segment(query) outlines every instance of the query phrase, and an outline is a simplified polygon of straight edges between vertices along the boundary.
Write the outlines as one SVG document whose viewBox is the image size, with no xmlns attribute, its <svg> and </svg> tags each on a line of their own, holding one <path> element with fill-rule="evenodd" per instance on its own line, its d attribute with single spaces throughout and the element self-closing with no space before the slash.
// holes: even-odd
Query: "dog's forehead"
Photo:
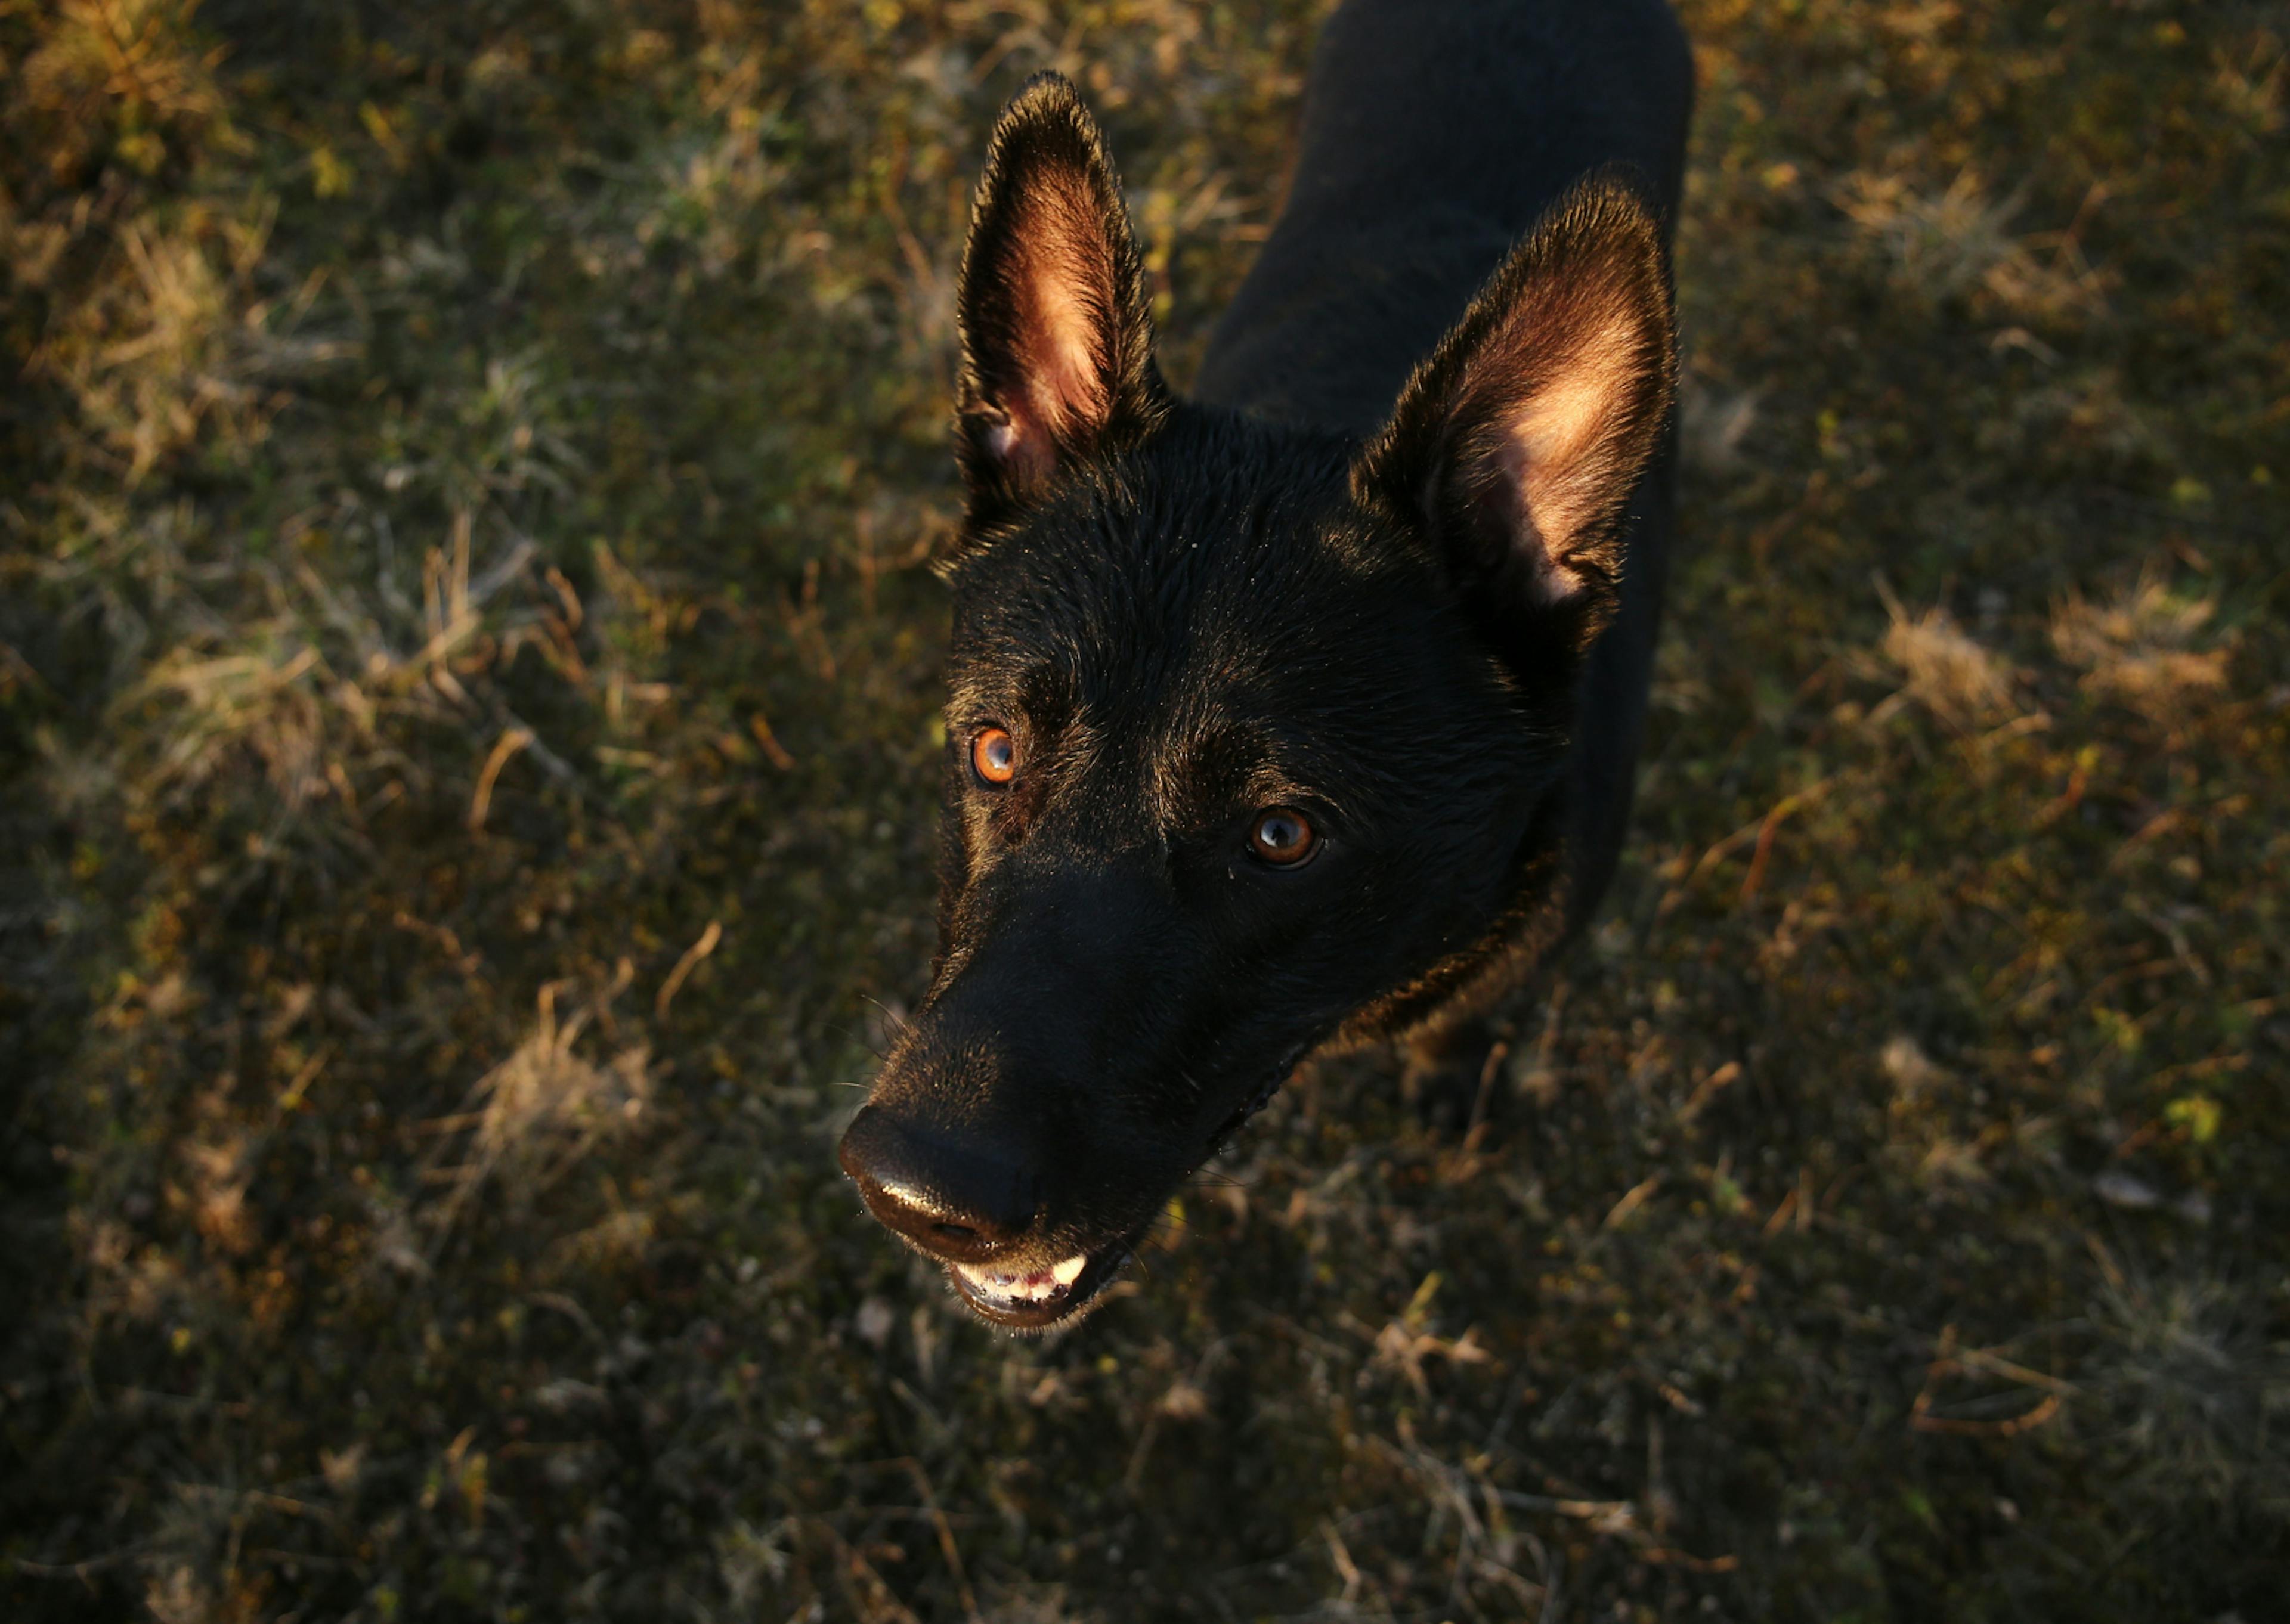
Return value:
<svg viewBox="0 0 2290 1624">
<path fill-rule="evenodd" d="M 958 578 L 954 680 L 957 700 L 1066 710 L 1138 726 L 1155 716 L 1173 725 L 1318 706 L 1378 681 L 1394 646 L 1405 643 L 1405 588 L 1368 577 L 1329 536 L 1325 515 L 1197 500 L 1182 513 L 1098 501 L 1081 513 L 1056 513 L 1003 540 Z"/>
<path fill-rule="evenodd" d="M 1249 422 L 1189 412 L 1126 458 L 1085 471 L 1019 524 L 977 549 L 956 568 L 957 661 L 985 667 L 1049 663 L 1068 671 L 1080 690 L 1101 703 L 1162 686 L 1172 675 L 1235 681 L 1299 663 L 1328 665 L 1380 641 L 1373 605 L 1392 596 L 1389 561 L 1343 543 L 1359 526 L 1348 489 L 1346 446 Z"/>
</svg>

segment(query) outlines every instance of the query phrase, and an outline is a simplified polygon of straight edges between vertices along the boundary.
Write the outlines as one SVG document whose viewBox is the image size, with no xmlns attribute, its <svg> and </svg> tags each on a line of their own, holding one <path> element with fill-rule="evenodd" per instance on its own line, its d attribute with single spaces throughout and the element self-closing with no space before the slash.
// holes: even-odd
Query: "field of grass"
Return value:
<svg viewBox="0 0 2290 1624">
<path fill-rule="evenodd" d="M 1381 1054 L 1311 1067 L 1181 1202 L 1121 1300 L 1062 1340 L 991 1334 L 858 1211 L 831 1147 L 927 961 L 942 599 L 925 565 L 951 525 L 949 280 L 991 112 L 1028 72 L 1055 65 L 1088 87 L 1123 162 L 1180 384 L 1273 212 L 1318 0 L 688 0 L 0 1 L 0 1612 L 14 1620 L 2271 1620 L 2290 1603 L 2290 15 L 2278 4 L 1687 0 L 1702 84 L 1679 257 L 1689 455 L 1683 545 L 1631 855 L 1595 936 L 1510 1008 L 1488 1124 L 1466 1142 L 1418 1126 Z"/>
</svg>

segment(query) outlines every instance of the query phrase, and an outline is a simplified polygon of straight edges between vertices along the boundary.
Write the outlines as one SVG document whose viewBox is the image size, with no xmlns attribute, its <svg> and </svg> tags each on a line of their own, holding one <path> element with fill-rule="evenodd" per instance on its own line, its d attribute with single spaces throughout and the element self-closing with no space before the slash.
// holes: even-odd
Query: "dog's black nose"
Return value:
<svg viewBox="0 0 2290 1624">
<path fill-rule="evenodd" d="M 929 1127 L 894 1116 L 879 1105 L 862 1109 L 840 1142 L 839 1159 L 874 1218 L 935 1256 L 955 1262 L 982 1262 L 1024 1237 L 1039 1210 L 1041 1178 L 1037 1163 L 1018 1145 L 995 1142 L 977 1134 Z"/>
</svg>

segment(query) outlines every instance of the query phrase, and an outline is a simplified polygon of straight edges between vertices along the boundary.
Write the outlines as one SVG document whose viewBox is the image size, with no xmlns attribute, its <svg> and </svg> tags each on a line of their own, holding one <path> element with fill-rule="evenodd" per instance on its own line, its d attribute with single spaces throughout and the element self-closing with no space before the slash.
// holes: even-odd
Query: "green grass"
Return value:
<svg viewBox="0 0 2290 1624">
<path fill-rule="evenodd" d="M 998 99 L 1045 65 L 1088 85 L 1125 165 L 1180 381 L 1271 217 L 1316 15 L 1309 0 L 1100 4 L 288 5 L 268 0 L 0 0 L 0 319 L 16 373 L 0 409 L 0 1610 L 22 1620 L 1510 1618 L 2134 1620 L 2273 1617 L 2290 1545 L 2290 28 L 2263 5 L 1689 3 L 1702 82 L 1679 262 L 1691 453 L 1684 539 L 1631 856 L 1594 939 L 1513 1006 L 1491 1132 L 1469 1148 L 1417 1127 L 1381 1055 L 1310 1068 L 1178 1208 L 1125 1300 L 1052 1343 L 990 1334 L 857 1212 L 830 1147 L 928 960 L 941 596 L 925 565 L 951 524 L 949 291 L 973 169 Z"/>
</svg>

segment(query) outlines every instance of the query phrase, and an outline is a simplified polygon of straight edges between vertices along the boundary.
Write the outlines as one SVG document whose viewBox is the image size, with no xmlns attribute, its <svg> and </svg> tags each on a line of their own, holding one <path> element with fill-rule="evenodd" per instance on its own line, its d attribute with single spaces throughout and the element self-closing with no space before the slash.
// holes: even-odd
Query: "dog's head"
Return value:
<svg viewBox="0 0 2290 1624">
<path fill-rule="evenodd" d="M 1144 274 L 1098 130 L 1064 80 L 1032 82 L 1000 120 L 979 194 L 958 300 L 965 358 L 957 442 L 970 513 L 955 560 L 938 957 L 929 990 L 842 1144 L 842 1162 L 876 1217 L 947 1268 L 961 1295 L 989 1321 L 1035 1329 L 1072 1318 L 1117 1272 L 1173 1192 L 1320 1042 L 1405 1021 L 1494 948 L 1551 842 L 1547 826 L 1583 650 L 1614 612 L 1621 511 L 1652 454 L 1668 405 L 1672 348 L 1667 283 L 1655 228 L 1627 190 L 1601 185 L 1577 194 L 1508 260 L 1365 444 L 1181 403 L 1157 374 Z"/>
</svg>

